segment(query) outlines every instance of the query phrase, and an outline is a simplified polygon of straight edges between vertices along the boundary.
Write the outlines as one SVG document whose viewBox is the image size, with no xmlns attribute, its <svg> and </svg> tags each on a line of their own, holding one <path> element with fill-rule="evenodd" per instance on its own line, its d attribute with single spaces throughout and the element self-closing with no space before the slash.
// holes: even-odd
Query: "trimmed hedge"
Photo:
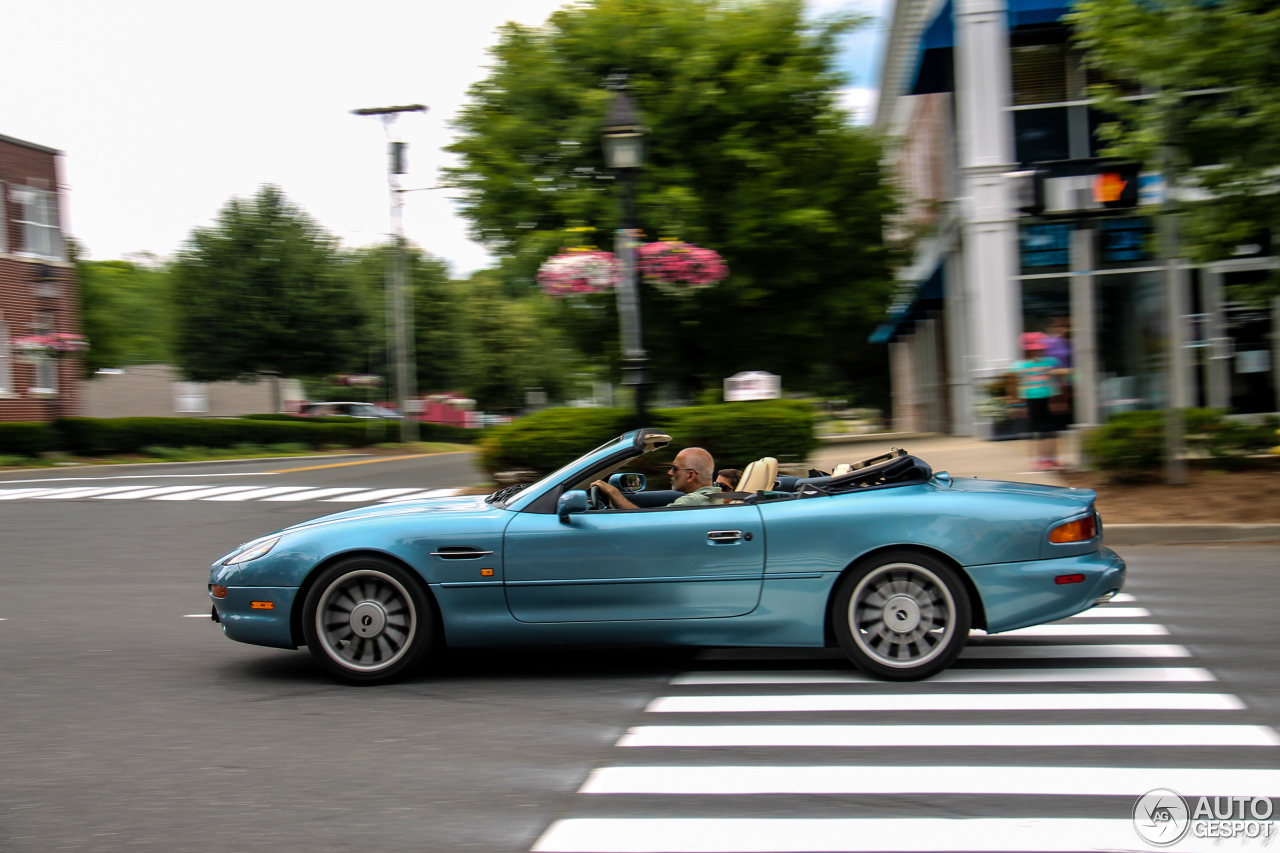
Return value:
<svg viewBox="0 0 1280 853">
<path fill-rule="evenodd" d="M 1106 473 L 1113 482 L 1135 482 L 1149 479 L 1165 462 L 1165 411 L 1159 410 L 1126 412 L 1115 415 L 1104 425 L 1089 431 L 1084 435 L 1082 446 L 1086 460 L 1091 467 Z M 1265 452 L 1280 443 L 1276 431 L 1280 426 L 1280 419 L 1272 417 L 1259 422 L 1249 422 L 1227 417 L 1224 410 L 1194 408 L 1185 410 L 1185 436 L 1187 449 L 1206 456 L 1216 468 L 1240 468 L 1251 464 L 1251 457 Z"/>
<path fill-rule="evenodd" d="M 244 416 L 247 420 L 282 421 L 308 423 L 358 423 L 383 425 L 379 428 L 385 430 L 388 437 L 383 441 L 397 441 L 399 437 L 398 421 L 391 419 L 356 418 L 347 416 L 333 416 L 317 417 L 282 414 L 257 414 Z M 425 422 L 418 422 L 419 440 L 427 442 L 472 443 L 478 440 L 484 430 Z"/>
<path fill-rule="evenodd" d="M 136 453 L 147 447 L 190 447 L 227 448 L 243 444 L 264 445 L 294 443 L 319 448 L 327 445 L 364 446 L 371 442 L 364 423 L 301 423 L 240 419 L 165 418 L 153 417 L 101 419 L 70 417 L 55 421 L 59 448 L 75 455 L 93 456 L 117 453 Z"/>
<path fill-rule="evenodd" d="M 672 435 L 672 444 L 627 468 L 651 477 L 663 475 L 679 450 L 695 445 L 711 452 L 717 468 L 741 467 L 764 456 L 775 456 L 781 463 L 804 462 L 817 444 L 812 410 L 807 402 L 777 400 L 657 410 L 650 413 L 651 426 Z M 630 410 L 611 408 L 560 408 L 544 410 L 501 427 L 491 428 L 481 442 L 480 465 L 490 473 L 512 470 L 531 470 L 545 475 L 627 430 L 633 414 Z"/>
<path fill-rule="evenodd" d="M 0 422 L 0 455 L 11 455 L 29 457 L 34 457 L 50 449 L 52 445 L 52 434 L 48 424 L 36 422 Z"/>
</svg>

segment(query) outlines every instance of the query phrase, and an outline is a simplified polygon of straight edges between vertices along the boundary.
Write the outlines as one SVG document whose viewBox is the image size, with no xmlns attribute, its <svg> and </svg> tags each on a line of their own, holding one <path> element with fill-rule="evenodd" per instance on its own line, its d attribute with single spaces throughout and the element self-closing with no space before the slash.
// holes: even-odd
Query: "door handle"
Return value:
<svg viewBox="0 0 1280 853">
<path fill-rule="evenodd" d="M 745 538 L 748 542 L 752 536 L 749 533 L 744 536 L 743 532 L 738 530 L 714 530 L 708 532 L 707 536 L 708 540 L 714 543 L 727 543 L 736 542 Z"/>
</svg>

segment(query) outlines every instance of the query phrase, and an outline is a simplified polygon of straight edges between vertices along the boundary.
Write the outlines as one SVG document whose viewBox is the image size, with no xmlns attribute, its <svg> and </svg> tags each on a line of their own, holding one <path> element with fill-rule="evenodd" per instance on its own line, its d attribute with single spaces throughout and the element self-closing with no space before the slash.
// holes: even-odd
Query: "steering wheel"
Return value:
<svg viewBox="0 0 1280 853">
<path fill-rule="evenodd" d="M 589 490 L 588 497 L 588 508 L 591 510 L 610 509 L 610 504 L 608 499 L 603 493 L 599 486 L 592 485 Z"/>
</svg>

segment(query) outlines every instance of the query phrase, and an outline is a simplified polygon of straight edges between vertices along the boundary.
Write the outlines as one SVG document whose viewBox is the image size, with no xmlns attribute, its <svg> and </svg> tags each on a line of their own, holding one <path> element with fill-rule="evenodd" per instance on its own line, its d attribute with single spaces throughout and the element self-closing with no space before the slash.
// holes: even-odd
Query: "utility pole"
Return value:
<svg viewBox="0 0 1280 853">
<path fill-rule="evenodd" d="M 417 441 L 418 425 L 409 407 L 416 409 L 416 371 L 412 306 L 408 304 L 402 215 L 403 201 L 399 177 L 406 172 L 404 158 L 407 143 L 393 139 L 392 125 L 399 114 L 409 112 L 426 112 L 429 108 L 420 104 L 351 110 L 352 115 L 377 116 L 383 121 L 388 143 L 388 184 L 390 192 L 391 236 L 392 241 L 388 263 L 386 291 L 388 356 L 389 371 L 394 373 L 397 405 L 401 414 L 401 442 Z"/>
</svg>

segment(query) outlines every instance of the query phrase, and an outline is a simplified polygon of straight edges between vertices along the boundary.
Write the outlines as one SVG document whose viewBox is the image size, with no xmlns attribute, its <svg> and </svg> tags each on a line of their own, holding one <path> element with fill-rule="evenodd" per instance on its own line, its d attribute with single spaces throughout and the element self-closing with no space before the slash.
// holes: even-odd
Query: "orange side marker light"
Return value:
<svg viewBox="0 0 1280 853">
<path fill-rule="evenodd" d="M 480 571 L 481 576 L 486 577 L 490 577 L 494 575 L 494 569 L 490 568 L 482 568 Z"/>
<path fill-rule="evenodd" d="M 274 602 L 268 601 L 253 601 L 250 603 L 251 609 L 262 610 L 274 610 Z"/>
</svg>

